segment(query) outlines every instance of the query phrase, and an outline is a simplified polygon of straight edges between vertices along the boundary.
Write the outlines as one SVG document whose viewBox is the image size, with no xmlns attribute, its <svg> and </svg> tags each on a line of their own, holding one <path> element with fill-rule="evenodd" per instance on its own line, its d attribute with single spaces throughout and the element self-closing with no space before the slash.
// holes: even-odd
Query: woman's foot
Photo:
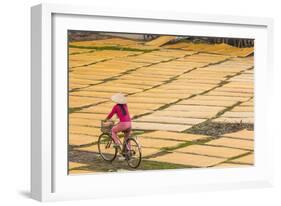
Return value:
<svg viewBox="0 0 281 206">
<path fill-rule="evenodd" d="M 113 143 L 113 147 L 117 148 L 117 149 L 120 153 L 122 150 L 121 144 L 115 143 Z"/>
</svg>

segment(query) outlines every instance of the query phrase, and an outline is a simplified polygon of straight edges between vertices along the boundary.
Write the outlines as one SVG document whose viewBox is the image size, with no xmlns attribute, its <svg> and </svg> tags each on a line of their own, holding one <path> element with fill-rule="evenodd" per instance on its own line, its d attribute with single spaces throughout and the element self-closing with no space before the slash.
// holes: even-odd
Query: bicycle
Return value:
<svg viewBox="0 0 281 206">
<path fill-rule="evenodd" d="M 102 134 L 99 136 L 98 143 L 98 147 L 99 153 L 104 160 L 109 162 L 113 162 L 117 156 L 118 152 L 124 157 L 128 164 L 130 168 L 136 168 L 140 165 L 142 158 L 141 147 L 137 140 L 136 141 L 137 137 L 133 137 L 131 136 L 126 139 L 124 138 L 120 152 L 117 148 L 113 146 L 114 141 L 111 134 L 111 130 L 114 125 L 114 121 L 108 121 L 102 120 L 101 123 L 101 130 Z"/>
</svg>

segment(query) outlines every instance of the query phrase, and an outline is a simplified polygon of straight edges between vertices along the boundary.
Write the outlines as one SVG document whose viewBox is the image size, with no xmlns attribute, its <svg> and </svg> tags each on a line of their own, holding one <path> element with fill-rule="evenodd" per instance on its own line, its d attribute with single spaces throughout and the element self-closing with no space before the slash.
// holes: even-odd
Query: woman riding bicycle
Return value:
<svg viewBox="0 0 281 206">
<path fill-rule="evenodd" d="M 105 120 L 107 121 L 107 120 L 111 119 L 114 114 L 116 114 L 119 119 L 119 123 L 113 127 L 111 131 L 112 133 L 112 137 L 115 144 L 114 146 L 119 148 L 120 150 L 121 148 L 121 142 L 117 135 L 118 132 L 123 132 L 125 136 L 125 140 L 126 139 L 130 136 L 131 130 L 131 120 L 128 109 L 127 105 L 127 101 L 125 96 L 121 93 L 117 93 L 111 97 L 111 100 L 117 104 L 115 105 L 114 105 L 111 112 L 110 112 Z"/>
</svg>

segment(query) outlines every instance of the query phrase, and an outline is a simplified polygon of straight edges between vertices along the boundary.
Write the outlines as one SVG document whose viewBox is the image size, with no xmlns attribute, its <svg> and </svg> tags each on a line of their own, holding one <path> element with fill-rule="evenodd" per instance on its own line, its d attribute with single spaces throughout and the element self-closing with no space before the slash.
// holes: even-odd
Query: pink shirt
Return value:
<svg viewBox="0 0 281 206">
<path fill-rule="evenodd" d="M 110 119 L 111 119 L 114 114 L 117 114 L 118 118 L 119 118 L 120 122 L 131 122 L 131 120 L 128 110 L 127 104 L 123 104 L 123 106 L 126 112 L 126 115 L 123 115 L 121 107 L 117 104 L 112 108 L 112 111 L 108 114 L 107 118 Z"/>
</svg>

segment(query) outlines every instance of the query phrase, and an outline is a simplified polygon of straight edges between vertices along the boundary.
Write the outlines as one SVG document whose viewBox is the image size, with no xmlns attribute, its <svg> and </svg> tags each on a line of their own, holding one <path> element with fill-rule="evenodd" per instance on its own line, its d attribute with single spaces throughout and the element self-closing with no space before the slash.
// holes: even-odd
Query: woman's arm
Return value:
<svg viewBox="0 0 281 206">
<path fill-rule="evenodd" d="M 108 120 L 112 118 L 112 117 L 116 112 L 116 108 L 115 105 L 112 109 L 112 110 L 108 115 L 106 118 L 106 120 Z"/>
</svg>

